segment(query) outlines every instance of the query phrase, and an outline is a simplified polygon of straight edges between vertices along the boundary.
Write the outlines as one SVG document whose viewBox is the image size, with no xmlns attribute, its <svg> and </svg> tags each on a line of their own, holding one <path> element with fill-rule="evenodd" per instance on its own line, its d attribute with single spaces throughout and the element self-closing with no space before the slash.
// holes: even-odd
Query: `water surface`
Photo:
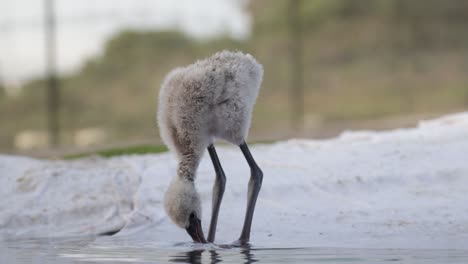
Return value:
<svg viewBox="0 0 468 264">
<path fill-rule="evenodd" d="M 171 245 L 162 245 L 121 240 L 86 238 L 49 238 L 0 242 L 0 263 L 20 264 L 25 263 L 43 264 L 68 263 L 252 263 L 256 262 L 265 263 L 387 263 L 438 263 L 442 264 L 455 263 L 468 263 L 468 251 L 464 250 L 407 249 L 362 249 L 309 247 L 305 248 L 265 248 L 254 246 L 243 248 L 224 248 L 213 245 L 200 245 L 189 243 L 182 243 Z"/>
</svg>

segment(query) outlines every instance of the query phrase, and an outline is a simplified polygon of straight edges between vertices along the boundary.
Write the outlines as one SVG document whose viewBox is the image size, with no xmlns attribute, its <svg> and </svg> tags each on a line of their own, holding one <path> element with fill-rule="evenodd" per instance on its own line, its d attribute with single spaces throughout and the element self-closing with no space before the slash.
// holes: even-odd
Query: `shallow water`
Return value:
<svg viewBox="0 0 468 264">
<path fill-rule="evenodd" d="M 468 251 L 464 250 L 396 249 L 356 249 L 334 248 L 265 248 L 254 246 L 246 248 L 223 248 L 213 245 L 200 245 L 189 243 L 181 243 L 173 245 L 161 245 L 131 241 L 107 239 L 83 238 L 56 238 L 52 239 L 40 239 L 0 242 L 0 263 L 9 263 L 13 264 L 30 263 L 38 264 L 47 263 L 53 264 L 58 263 L 252 263 L 256 262 L 267 263 L 384 263 L 392 262 L 397 263 L 468 263 Z"/>
</svg>

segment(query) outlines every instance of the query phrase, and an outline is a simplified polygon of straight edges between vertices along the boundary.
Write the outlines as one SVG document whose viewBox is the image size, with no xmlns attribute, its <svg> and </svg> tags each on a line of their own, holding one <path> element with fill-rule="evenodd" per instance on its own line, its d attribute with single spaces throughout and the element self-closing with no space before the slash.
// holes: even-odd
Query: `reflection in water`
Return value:
<svg viewBox="0 0 468 264">
<path fill-rule="evenodd" d="M 313 248 L 273 248 L 245 247 L 241 248 L 228 246 L 202 245 L 189 243 L 184 243 L 176 245 L 167 245 L 152 244 L 145 241 L 120 239 L 115 238 L 102 240 L 95 240 L 95 238 L 53 238 L 43 239 L 22 240 L 10 241 L 0 241 L 0 263 L 17 264 L 77 264 L 92 263 L 107 264 L 130 263 L 165 263 L 169 262 L 176 263 L 219 263 L 223 264 L 242 263 L 264 263 L 273 264 L 294 263 L 303 264 L 307 263 L 368 264 L 407 263 L 418 264 L 449 264 L 468 263 L 468 250 L 382 249 Z"/>
<path fill-rule="evenodd" d="M 211 264 L 213 264 L 218 263 L 222 261 L 220 255 L 215 251 L 217 250 L 210 250 L 211 260 Z"/>
<path fill-rule="evenodd" d="M 244 259 L 247 260 L 243 263 L 247 264 L 257 262 L 257 261 L 254 257 L 253 253 L 251 253 L 251 251 L 250 247 L 244 247 L 246 248 L 242 248 L 240 252 L 245 256 Z"/>
<path fill-rule="evenodd" d="M 203 254 L 204 250 L 191 250 L 193 251 L 183 252 L 182 252 L 178 254 L 169 260 L 170 262 L 183 263 L 190 263 L 197 264 L 202 263 L 201 260 L 202 252 Z"/>
<path fill-rule="evenodd" d="M 203 263 L 207 263 L 209 262 L 204 262 L 202 256 L 204 252 L 209 252 L 210 264 L 214 264 L 222 262 L 223 260 L 222 256 L 214 249 L 208 250 L 202 250 L 198 249 L 179 253 L 169 259 L 170 262 L 183 263 L 199 264 Z M 243 263 L 248 264 L 253 263 L 258 261 L 254 256 L 254 255 L 251 251 L 250 245 L 249 247 L 244 247 L 240 248 L 240 255 L 244 261 L 239 261 L 239 263 Z M 235 257 L 235 255 L 231 255 L 231 257 Z"/>
</svg>

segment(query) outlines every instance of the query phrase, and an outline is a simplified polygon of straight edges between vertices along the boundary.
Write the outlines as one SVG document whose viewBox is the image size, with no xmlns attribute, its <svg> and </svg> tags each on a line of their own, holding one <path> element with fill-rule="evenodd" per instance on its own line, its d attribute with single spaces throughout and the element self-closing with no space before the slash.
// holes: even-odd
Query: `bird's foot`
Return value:
<svg viewBox="0 0 468 264">
<path fill-rule="evenodd" d="M 232 243 L 231 244 L 232 247 L 238 247 L 245 248 L 249 248 L 251 245 L 248 240 L 244 239 L 239 239 L 237 240 Z"/>
</svg>

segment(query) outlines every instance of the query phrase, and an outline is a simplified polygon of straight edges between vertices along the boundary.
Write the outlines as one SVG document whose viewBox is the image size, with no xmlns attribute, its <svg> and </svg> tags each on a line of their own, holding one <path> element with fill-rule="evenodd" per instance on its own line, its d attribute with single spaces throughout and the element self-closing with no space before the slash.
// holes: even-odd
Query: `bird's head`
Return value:
<svg viewBox="0 0 468 264">
<path fill-rule="evenodd" d="M 204 236 L 201 224 L 201 204 L 200 199 L 195 187 L 194 182 L 187 179 L 183 179 L 178 177 L 172 181 L 166 192 L 164 201 L 165 203 L 165 210 L 172 221 L 178 226 L 185 229 L 195 242 L 203 243 L 207 243 L 207 242 Z"/>
</svg>

